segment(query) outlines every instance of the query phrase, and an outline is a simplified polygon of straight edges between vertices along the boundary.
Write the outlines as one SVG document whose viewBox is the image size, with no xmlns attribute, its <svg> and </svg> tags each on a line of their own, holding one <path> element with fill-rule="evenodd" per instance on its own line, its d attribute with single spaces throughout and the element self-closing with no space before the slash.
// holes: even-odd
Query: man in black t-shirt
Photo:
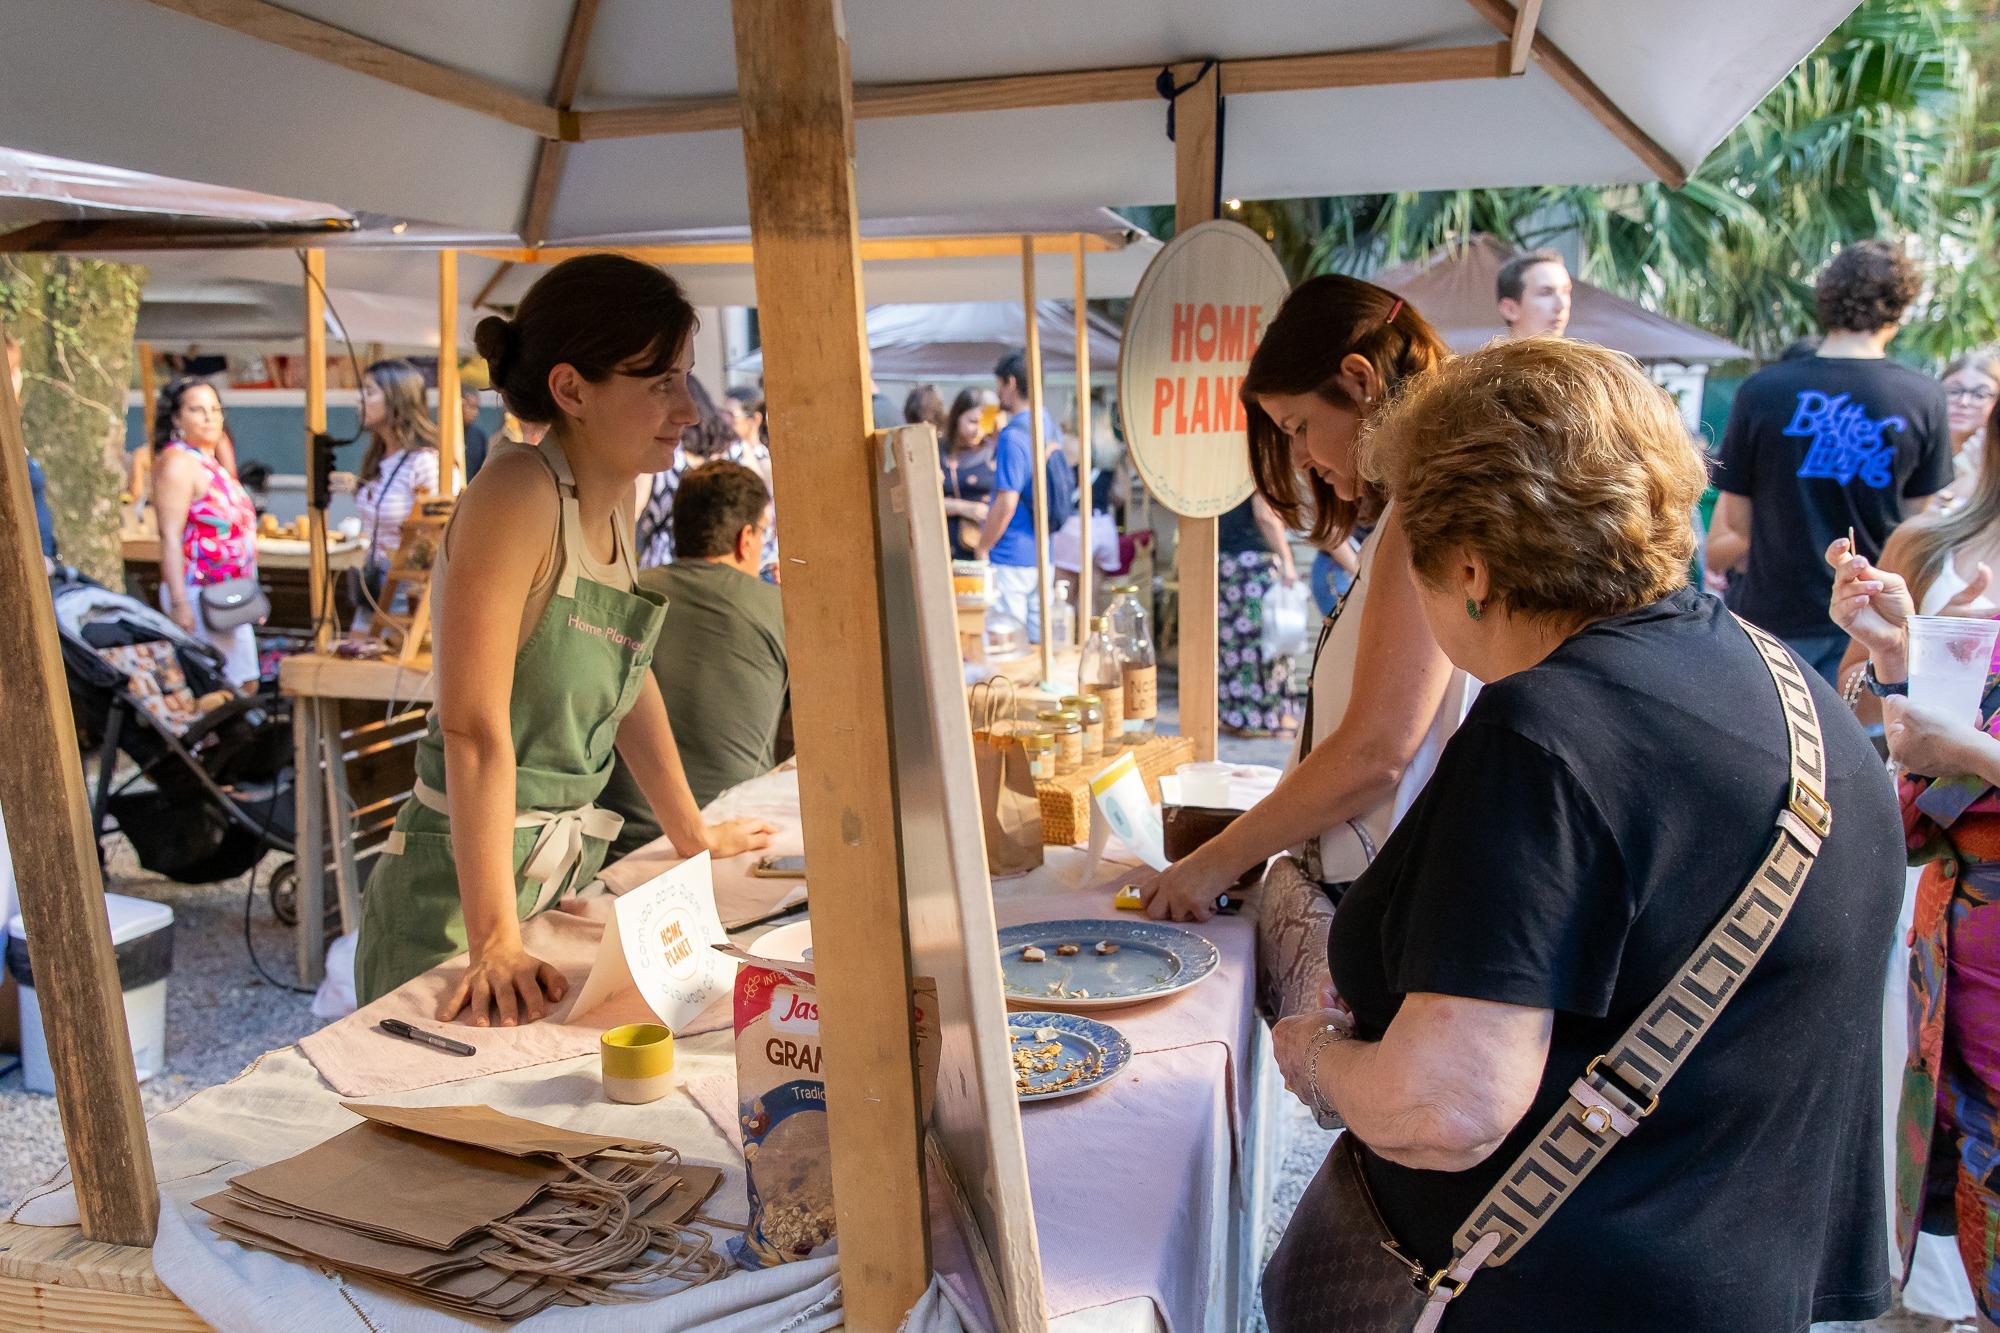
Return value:
<svg viewBox="0 0 2000 1333">
<path fill-rule="evenodd" d="M 1832 577 L 1822 555 L 1833 540 L 1852 531 L 1860 554 L 1875 559 L 1894 528 L 1952 481 L 1953 466 L 1945 397 L 1935 380 L 1887 359 L 1885 351 L 1921 281 L 1902 251 L 1885 241 L 1865 241 L 1843 249 L 1819 276 L 1815 304 L 1827 334 L 1814 355 L 1780 362 L 1751 377 L 1739 389 L 1719 454 L 1716 484 L 1721 493 L 1707 549 L 1709 568 L 1726 572 L 1748 563 L 1733 605 L 1741 615 L 1782 638 L 1825 678 L 1833 682 L 1848 639 L 1827 617 Z"/>
</svg>

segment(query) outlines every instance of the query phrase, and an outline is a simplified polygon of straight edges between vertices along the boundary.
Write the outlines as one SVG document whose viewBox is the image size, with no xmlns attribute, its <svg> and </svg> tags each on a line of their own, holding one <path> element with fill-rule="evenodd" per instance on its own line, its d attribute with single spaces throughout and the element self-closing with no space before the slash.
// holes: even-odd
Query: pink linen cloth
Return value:
<svg viewBox="0 0 2000 1333">
<path fill-rule="evenodd" d="M 329 1084 L 344 1096 L 369 1098 L 509 1071 L 593 1053 L 603 1031 L 620 1024 L 657 1021 L 635 990 L 625 990 L 583 1016 L 568 1013 L 593 964 L 604 929 L 603 918 L 555 910 L 531 918 L 521 929 L 526 950 L 560 970 L 569 983 L 568 996 L 546 1020 L 509 1028 L 482 1028 L 438 1021 L 436 1011 L 468 967 L 463 955 L 438 966 L 350 1015 L 302 1039 L 298 1045 Z M 456 1056 L 382 1033 L 375 1024 L 392 1017 L 475 1046 L 476 1055 Z M 677 1036 L 687 1037 L 730 1027 L 730 995 L 725 994 Z"/>
<path fill-rule="evenodd" d="M 1169 1329 L 1203 1328 L 1212 1289 L 1220 1279 L 1209 1247 L 1218 1212 L 1232 1204 L 1216 1194 L 1213 1164 L 1222 1156 L 1239 1163 L 1251 1089 L 1242 1072 L 1254 1022 L 1254 926 L 1248 918 L 1219 917 L 1183 928 L 1212 940 L 1220 954 L 1216 971 L 1188 992 L 1144 1004 L 1087 1015 L 1115 1027 L 1132 1045 L 1134 1057 L 1122 1075 L 1088 1093 L 1020 1108 L 1048 1311 L 1052 1318 L 1145 1295 L 1155 1303 Z M 1130 872 L 1095 889 L 996 898 L 996 917 L 1002 925 L 1071 918 L 1136 919 L 1111 907 L 1112 895 Z M 688 1080 L 684 1088 L 731 1143 L 739 1143 L 735 1081 L 727 1075 Z M 979 1291 L 975 1275 L 946 1271 L 945 1254 L 966 1251 L 962 1241 L 937 1251 L 940 1270 L 965 1296 Z M 934 1215 L 933 1229 L 950 1224 Z"/>
</svg>

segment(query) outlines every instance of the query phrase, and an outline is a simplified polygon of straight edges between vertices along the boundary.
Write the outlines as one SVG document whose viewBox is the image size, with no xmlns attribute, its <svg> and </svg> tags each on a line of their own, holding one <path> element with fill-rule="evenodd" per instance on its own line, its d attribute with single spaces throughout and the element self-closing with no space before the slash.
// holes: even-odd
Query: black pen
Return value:
<svg viewBox="0 0 2000 1333">
<path fill-rule="evenodd" d="M 386 1018 L 378 1022 L 379 1029 L 393 1036 L 457 1056 L 472 1056 L 476 1054 L 476 1048 L 469 1044 L 419 1029 L 399 1019 Z"/>
</svg>

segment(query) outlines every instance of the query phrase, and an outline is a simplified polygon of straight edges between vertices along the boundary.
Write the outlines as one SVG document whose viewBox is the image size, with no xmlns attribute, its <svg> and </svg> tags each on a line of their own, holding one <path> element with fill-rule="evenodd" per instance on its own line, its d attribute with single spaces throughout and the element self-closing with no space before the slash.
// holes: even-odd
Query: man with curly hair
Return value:
<svg viewBox="0 0 2000 1333">
<path fill-rule="evenodd" d="M 1739 388 L 1719 454 L 1715 482 L 1721 494 L 1706 551 L 1711 571 L 1747 568 L 1731 599 L 1738 613 L 1782 638 L 1831 682 L 1849 640 L 1827 616 L 1833 574 L 1822 555 L 1833 540 L 1852 530 L 1858 553 L 1874 561 L 1893 529 L 1952 481 L 1953 467 L 1946 400 L 1936 380 L 1888 359 L 1885 351 L 1920 289 L 1919 275 L 1899 246 L 1879 239 L 1853 243 L 1838 253 L 1817 278 L 1815 308 L 1826 335 L 1813 354 L 1781 361 L 1752 376 Z"/>
</svg>

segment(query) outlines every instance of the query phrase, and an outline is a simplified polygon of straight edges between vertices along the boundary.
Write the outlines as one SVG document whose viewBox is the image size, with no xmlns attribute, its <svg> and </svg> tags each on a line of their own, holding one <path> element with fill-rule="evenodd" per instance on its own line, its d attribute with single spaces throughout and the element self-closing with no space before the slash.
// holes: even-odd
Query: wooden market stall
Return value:
<svg viewBox="0 0 2000 1333">
<path fill-rule="evenodd" d="M 737 223 L 736 184 L 744 183 L 765 340 L 779 488 L 817 499 L 781 515 L 805 853 L 815 867 L 816 942 L 844 1311 L 851 1328 L 892 1329 L 928 1287 L 934 1270 L 909 981 L 922 930 L 904 844 L 919 797 L 899 770 L 891 677 L 911 651 L 888 632 L 882 531 L 855 516 L 877 512 L 885 441 L 870 430 L 858 215 L 893 212 L 935 185 L 937 163 L 989 154 L 992 178 L 965 181 L 969 205 L 1027 188 L 1050 198 L 1158 200 L 1171 182 L 1183 223 L 1213 217 L 1221 183 L 1250 198 L 1352 190 L 1655 176 L 1675 183 L 1847 8 L 1840 0 L 1801 0 L 1763 12 L 1706 0 L 1598 6 L 1441 0 L 1358 6 L 1343 32 L 1355 49 L 1324 51 L 1324 25 L 1272 4 L 1166 9 L 1138 0 L 1041 12 L 1039 23 L 959 2 L 924 11 L 873 1 L 768 0 L 679 8 L 610 9 L 579 0 L 558 30 L 537 7 L 481 30 L 414 34 L 385 2 L 339 8 L 367 34 L 260 0 L 0 0 L 18 67 L 0 97 L 24 144 L 299 193 L 309 185 L 388 213 L 511 229 L 525 212 L 530 241 L 614 231 L 622 219 L 685 226 Z M 17 752 L 52 760 L 0 765 L 29 931 L 49 961 L 43 1002 L 82 1225 L 67 1243 L 0 1260 L 0 1294 L 40 1327 L 74 1326 L 105 1292 L 150 1293 L 142 1247 L 152 1242 L 160 1206 L 126 1036 L 47 594 L 39 570 L 16 410 L 0 391 L 0 586 L 26 613 L 0 620 L 0 715 Z M 1214 746 L 1214 522 L 1182 520 L 1183 725 L 1208 755 Z M 266 74 L 236 81 L 250 98 L 282 84 L 286 95 L 238 104 L 231 83 L 211 87 L 221 138 L 180 134 L 156 58 L 164 43 L 216 66 Z M 1035 1228 L 1015 1173 L 966 1179 L 1001 1227 L 981 1237 L 1012 1274 L 1033 1261 Z M 455 142 L 453 154 L 366 154 L 363 168 L 267 145 L 313 141 L 332 106 L 352 140 Z M 1021 1118 L 1009 1102 L 988 1128 L 993 1161 L 1016 1161 Z M 916 814 L 945 844 L 965 846 L 964 802 Z M 1039 1293 L 1000 1302 L 1006 1327 L 1042 1327 Z M 518 92 L 525 62 L 544 72 L 559 69 L 550 101 Z M 951 884 L 969 910 L 988 898 L 977 875 Z M 95 91 L 109 84 L 126 90 L 114 113 Z M 991 957 L 969 932 L 961 962 Z M 1651 45 L 1633 60 L 1628 37 L 1643 29 Z M 737 74 L 727 92 L 712 88 L 716 68 Z"/>
</svg>

